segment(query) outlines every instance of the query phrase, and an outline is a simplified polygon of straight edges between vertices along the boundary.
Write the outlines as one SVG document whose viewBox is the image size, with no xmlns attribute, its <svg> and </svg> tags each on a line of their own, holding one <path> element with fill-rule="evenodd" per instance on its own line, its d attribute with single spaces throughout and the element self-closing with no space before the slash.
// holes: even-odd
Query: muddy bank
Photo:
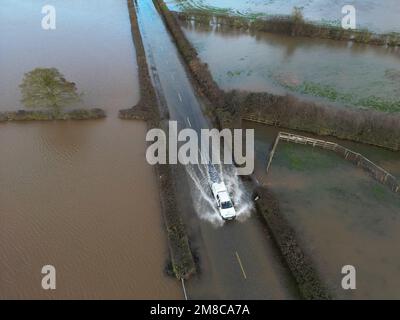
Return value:
<svg viewBox="0 0 400 320">
<path fill-rule="evenodd" d="M 175 170 L 174 166 L 162 165 L 155 166 L 159 184 L 161 204 L 168 238 L 168 244 L 170 251 L 172 266 L 175 276 L 180 279 L 189 277 L 196 272 L 196 269 L 185 226 L 178 211 L 176 199 Z M 130 109 L 120 110 L 118 115 L 122 119 L 146 119 L 149 128 L 157 127 L 166 130 L 167 127 L 161 119 L 166 117 L 167 111 L 159 109 L 156 94 L 149 75 L 145 52 L 141 37 L 134 4 L 133 0 L 127 0 L 130 18 L 133 40 L 135 44 L 138 67 L 139 67 L 139 78 L 141 98 L 137 105 Z M 160 113 L 165 115 L 161 117 Z"/>
<path fill-rule="evenodd" d="M 145 51 L 141 38 L 140 32 L 136 15 L 135 8 L 133 1 L 128 0 L 128 7 L 131 24 L 131 29 L 133 41 L 135 45 L 138 70 L 140 93 L 140 99 L 136 106 L 128 109 L 119 110 L 119 118 L 129 120 L 127 119 L 135 120 L 139 119 L 149 121 L 152 125 L 156 125 L 159 120 L 159 116 L 156 95 L 148 70 Z"/>
<path fill-rule="evenodd" d="M 278 201 L 272 192 L 265 187 L 259 187 L 255 190 L 255 194 L 259 197 L 255 202 L 257 210 L 260 215 L 266 222 L 269 229 L 271 230 L 273 237 L 296 281 L 303 298 L 308 299 L 331 299 L 331 296 L 322 283 L 319 276 L 314 268 L 314 264 L 311 260 L 303 251 L 296 238 L 295 232 L 280 211 Z"/>
<path fill-rule="evenodd" d="M 39 121 L 62 120 L 88 120 L 101 119 L 106 117 L 105 111 L 99 108 L 94 108 L 92 109 L 75 109 L 70 111 L 62 112 L 57 114 L 51 111 L 30 111 L 26 110 L 10 111 L 0 112 L 0 122 L 13 121 Z"/>
<path fill-rule="evenodd" d="M 333 107 L 320 103 L 309 102 L 290 95 L 277 95 L 269 93 L 255 93 L 243 91 L 234 91 L 225 92 L 221 90 L 213 78 L 206 64 L 200 60 L 195 49 L 185 36 L 179 24 L 177 16 L 170 11 L 162 0 L 154 0 L 164 17 L 166 23 L 174 38 L 179 50 L 186 62 L 194 78 L 198 83 L 198 88 L 214 105 L 210 112 L 218 118 L 221 127 L 230 127 L 239 126 L 242 118 L 251 120 L 255 118 L 259 121 L 290 129 L 300 130 L 320 135 L 329 135 L 340 138 L 387 148 L 393 150 L 400 150 L 400 137 L 399 133 L 400 123 L 400 116 L 396 114 L 388 114 L 367 110 L 355 110 Z"/>
<path fill-rule="evenodd" d="M 386 34 L 377 34 L 365 29 L 361 30 L 347 30 L 337 26 L 325 24 L 319 24 L 306 21 L 300 16 L 276 16 L 264 18 L 249 18 L 241 16 L 234 16 L 222 13 L 208 13 L 203 11 L 201 12 L 171 12 L 180 19 L 187 21 L 194 21 L 208 25 L 213 24 L 223 25 L 228 27 L 245 31 L 255 31 L 270 32 L 292 36 L 337 40 L 374 45 L 382 45 L 395 47 L 400 45 L 400 34 L 394 32 Z"/>
</svg>

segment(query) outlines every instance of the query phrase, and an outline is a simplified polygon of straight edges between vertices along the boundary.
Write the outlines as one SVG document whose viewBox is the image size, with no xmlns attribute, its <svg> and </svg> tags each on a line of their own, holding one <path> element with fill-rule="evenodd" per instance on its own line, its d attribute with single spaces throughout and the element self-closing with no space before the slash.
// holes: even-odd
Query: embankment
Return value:
<svg viewBox="0 0 400 320">
<path fill-rule="evenodd" d="M 290 36 L 294 36 L 347 41 L 375 45 L 400 46 L 400 34 L 396 33 L 378 34 L 365 29 L 345 29 L 340 26 L 314 23 L 306 21 L 301 17 L 297 16 L 286 16 L 258 17 L 252 18 L 240 16 L 236 16 L 222 13 L 217 13 L 201 11 L 191 11 L 187 12 L 173 12 L 180 20 L 193 21 L 208 25 L 213 24 L 223 25 L 231 28 L 253 31 L 269 32 L 282 34 Z"/>
<path fill-rule="evenodd" d="M 400 150 L 400 115 L 396 113 L 386 113 L 370 110 L 339 107 L 306 101 L 290 95 L 281 96 L 268 93 L 257 93 L 242 91 L 235 91 L 225 92 L 221 90 L 213 78 L 206 64 L 201 61 L 196 50 L 188 40 L 180 26 L 177 15 L 170 11 L 163 0 L 153 0 L 163 16 L 167 26 L 173 36 L 178 48 L 197 84 L 197 89 L 207 97 L 213 104 L 213 109 L 208 111 L 218 118 L 221 127 L 230 127 L 237 126 L 241 119 L 253 120 L 286 128 L 303 131 L 320 135 L 329 135 L 340 138 L 378 146 L 394 150 Z"/>
<path fill-rule="evenodd" d="M 174 275 L 178 278 L 187 278 L 191 275 L 196 272 L 196 269 L 186 230 L 177 207 L 175 179 L 174 167 L 166 165 L 156 165 L 155 167 L 157 176 L 159 180 L 160 195 L 162 211 L 167 232 L 168 243 Z M 132 35 L 136 51 L 136 56 L 139 69 L 139 77 L 141 97 L 138 104 L 130 109 L 120 110 L 119 115 L 120 119 L 142 119 L 146 120 L 149 128 L 160 128 L 166 131 L 165 119 L 165 115 L 168 114 L 167 110 L 160 110 L 156 95 L 148 69 L 145 51 L 142 41 L 133 0 L 127 0 L 131 24 Z"/>
<path fill-rule="evenodd" d="M 13 111 L 0 112 L 0 122 L 15 121 L 40 121 L 63 120 L 86 120 L 106 118 L 106 114 L 104 110 L 97 108 L 91 109 L 77 109 L 58 113 L 54 113 L 53 111 L 42 110 L 34 111 L 23 110 Z"/>
<path fill-rule="evenodd" d="M 266 222 L 280 251 L 297 283 L 299 289 L 302 295 L 306 299 L 331 299 L 331 296 L 322 283 L 319 276 L 313 266 L 314 264 L 310 257 L 302 250 L 299 244 L 294 231 L 279 209 L 279 203 L 271 191 L 264 187 L 256 187 L 255 194 L 258 198 L 255 202 L 257 211 Z"/>
</svg>

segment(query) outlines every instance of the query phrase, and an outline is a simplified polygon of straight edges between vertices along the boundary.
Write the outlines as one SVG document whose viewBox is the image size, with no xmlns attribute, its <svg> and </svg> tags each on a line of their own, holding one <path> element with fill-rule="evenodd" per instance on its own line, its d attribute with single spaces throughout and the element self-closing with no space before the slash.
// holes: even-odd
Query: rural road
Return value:
<svg viewBox="0 0 400 320">
<path fill-rule="evenodd" d="M 184 221 L 188 228 L 192 247 L 194 247 L 200 258 L 201 271 L 198 275 L 186 282 L 187 292 L 190 299 L 289 299 L 298 298 L 292 279 L 280 258 L 265 226 L 255 214 L 243 222 L 236 221 L 228 223 L 221 227 L 215 227 L 210 222 L 200 219 L 193 208 L 192 199 L 188 190 L 193 189 L 191 182 L 182 165 L 178 175 L 178 205 L 184 213 Z M 168 107 L 171 120 L 177 120 L 179 128 L 190 127 L 197 131 L 203 128 L 210 128 L 211 124 L 202 112 L 202 104 L 190 82 L 184 64 L 162 19 L 151 0 L 139 0 L 135 3 L 141 33 L 151 76 L 158 95 L 163 98 Z"/>
</svg>

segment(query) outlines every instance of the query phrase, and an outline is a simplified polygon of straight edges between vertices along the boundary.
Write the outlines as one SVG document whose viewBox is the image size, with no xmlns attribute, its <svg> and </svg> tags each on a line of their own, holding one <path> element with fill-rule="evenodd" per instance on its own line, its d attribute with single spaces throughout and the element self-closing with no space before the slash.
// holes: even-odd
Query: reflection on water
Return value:
<svg viewBox="0 0 400 320">
<path fill-rule="evenodd" d="M 338 41 L 291 37 L 261 32 L 254 33 L 234 31 L 222 26 L 205 27 L 197 23 L 191 22 L 182 22 L 185 32 L 190 40 L 198 50 L 202 60 L 209 64 L 211 72 L 218 83 L 225 89 L 244 89 L 252 91 L 266 91 L 278 93 L 291 92 L 303 92 L 309 96 L 322 98 L 348 105 L 367 106 L 379 108 L 383 105 L 376 106 L 375 97 L 387 102 L 398 101 L 396 109 L 399 112 L 400 82 L 400 53 L 399 49 L 354 44 Z"/>
<path fill-rule="evenodd" d="M 247 15 L 257 14 L 266 15 L 288 15 L 292 13 L 294 7 L 301 7 L 305 18 L 312 21 L 340 24 L 343 16 L 341 8 L 345 5 L 352 4 L 356 8 L 357 28 L 367 28 L 376 32 L 389 32 L 393 31 L 400 32 L 400 26 L 398 18 L 400 11 L 400 3 L 396 0 L 354 0 L 350 2 L 345 0 L 246 0 L 172 0 L 167 3 L 171 9 L 184 11 L 186 10 L 197 9 L 215 12 L 222 11 L 228 12 L 232 14 Z"/>
<path fill-rule="evenodd" d="M 132 85 L 136 80 L 136 65 L 131 64 L 135 60 L 131 37 L 129 23 L 124 1 L 115 1 L 107 0 L 103 1 L 57 0 L 52 2 L 57 11 L 57 29 L 53 31 L 46 31 L 41 28 L 41 8 L 49 2 L 45 0 L 26 0 L 22 1 L 2 0 L 0 12 L 0 49 L 2 53 L 0 61 L 0 110 L 9 110 L 21 107 L 19 86 L 24 74 L 38 67 L 55 67 L 65 76 L 67 80 L 75 82 L 79 92 L 84 92 L 83 101 L 84 106 L 108 108 L 112 105 L 125 107 L 131 103 L 128 98 L 132 96 L 138 97 L 138 87 Z M 127 63 L 131 66 L 127 70 Z"/>
<path fill-rule="evenodd" d="M 277 134 L 277 129 L 245 121 L 246 128 L 255 128 L 257 164 L 256 162 L 256 174 L 258 179 L 269 186 L 277 195 L 282 211 L 287 217 L 296 231 L 304 248 L 314 257 L 319 271 L 337 297 L 346 298 L 399 298 L 398 288 L 400 284 L 400 257 L 398 250 L 400 223 L 399 215 L 400 209 L 400 197 L 368 176 L 365 172 L 331 152 L 305 146 L 281 143 L 278 148 L 268 176 L 264 175 L 267 153 Z M 373 147 L 327 138 L 360 152 L 400 177 L 400 154 Z M 357 290 L 344 292 L 341 288 L 341 267 L 348 264 L 354 265 L 357 270 Z"/>
<path fill-rule="evenodd" d="M 97 1 L 53 1 L 57 9 L 57 31 L 44 31 L 40 30 L 41 6 L 48 3 L 40 0 L 20 1 L 2 0 L 0 28 L 0 48 L 5 53 L 0 60 L 0 109 L 7 110 L 20 107 L 18 86 L 24 73 L 39 66 L 57 67 L 69 79 L 76 82 L 79 90 L 85 91 L 84 105 L 101 107 L 107 110 L 108 119 L 97 121 L 7 123 L 0 125 L 0 143 L 4 149 L 0 158 L 0 298 L 182 298 L 178 284 L 164 275 L 163 269 L 168 253 L 154 172 L 145 160 L 145 123 L 126 122 L 116 119 L 118 109 L 130 107 L 139 100 L 135 56 L 131 38 L 126 1 Z M 48 293 L 41 289 L 41 267 L 47 264 L 55 265 L 57 272 L 57 290 Z"/>
</svg>

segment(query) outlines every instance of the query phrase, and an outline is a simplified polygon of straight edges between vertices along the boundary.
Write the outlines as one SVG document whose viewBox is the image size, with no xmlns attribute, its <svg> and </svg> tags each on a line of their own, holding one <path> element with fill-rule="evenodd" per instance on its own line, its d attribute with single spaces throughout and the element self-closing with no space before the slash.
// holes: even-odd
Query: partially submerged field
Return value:
<svg viewBox="0 0 400 320">
<path fill-rule="evenodd" d="M 268 185 L 278 198 L 282 212 L 294 228 L 304 250 L 312 256 L 317 270 L 336 298 L 399 298 L 398 288 L 400 284 L 400 256 L 397 245 L 399 241 L 400 219 L 400 198 L 370 177 L 365 172 L 331 152 L 310 147 L 281 142 L 277 149 L 268 177 L 258 170 L 258 177 Z M 341 267 L 350 264 L 357 268 L 357 291 L 345 291 L 341 289 Z"/>
<path fill-rule="evenodd" d="M 165 275 L 164 268 L 169 255 L 155 172 L 145 159 L 147 125 L 142 121 L 124 122 L 117 118 L 119 109 L 134 106 L 140 98 L 137 67 L 126 2 L 109 0 L 97 1 L 74 0 L 57 3 L 57 12 L 61 17 L 56 31 L 44 31 L 40 28 L 41 8 L 47 1 L 21 1 L 3 0 L 1 12 L 0 29 L 8 31 L 0 34 L 0 46 L 5 52 L 0 61 L 0 111 L 21 109 L 19 87 L 23 74 L 39 66 L 57 67 L 84 92 L 83 106 L 104 107 L 109 117 L 100 121 L 57 121 L 0 123 L 0 142 L 6 150 L 1 155 L 0 166 L 0 298 L 47 299 L 118 299 L 182 298 L 180 284 Z M 44 291 L 41 286 L 41 267 L 52 264 L 57 270 L 57 290 Z"/>
<path fill-rule="evenodd" d="M 397 49 L 358 44 L 349 45 L 345 42 L 319 39 L 299 38 L 260 32 L 242 32 L 225 27 L 209 26 L 188 21 L 181 24 L 188 38 L 197 50 L 202 61 L 208 64 L 211 72 L 220 87 L 225 90 L 238 89 L 259 92 L 270 92 L 279 94 L 290 93 L 305 98 L 338 105 L 369 109 L 386 112 L 400 112 L 400 74 L 399 53 Z"/>
<path fill-rule="evenodd" d="M 287 15 L 291 14 L 294 7 L 301 8 L 306 19 L 316 22 L 338 25 L 342 18 L 341 8 L 350 2 L 343 0 L 293 0 L 286 1 L 264 0 L 237 0 L 233 1 L 227 0 L 171 0 L 168 4 L 171 10 L 190 12 L 204 12 L 217 14 L 220 13 L 244 16 L 249 18 L 253 17 L 277 15 Z M 350 3 L 355 6 L 357 13 L 357 26 L 363 28 L 367 28 L 376 32 L 386 32 L 395 31 L 400 32 L 400 27 L 398 23 L 398 14 L 400 7 L 397 0 L 385 0 L 384 5 L 378 0 L 355 0 Z"/>
</svg>

